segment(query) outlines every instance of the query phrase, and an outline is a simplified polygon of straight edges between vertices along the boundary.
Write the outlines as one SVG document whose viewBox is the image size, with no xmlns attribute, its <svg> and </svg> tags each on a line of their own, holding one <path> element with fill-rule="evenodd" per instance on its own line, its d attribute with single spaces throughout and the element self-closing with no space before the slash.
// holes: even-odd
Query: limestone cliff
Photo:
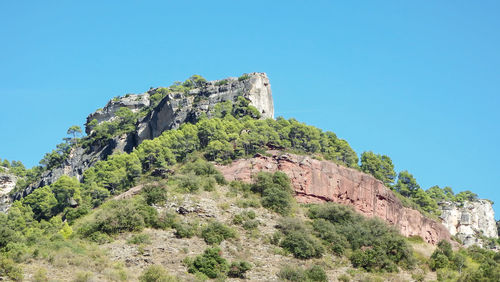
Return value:
<svg viewBox="0 0 500 282">
<path fill-rule="evenodd" d="M 13 175 L 8 173 L 8 171 L 4 173 L 0 173 L 0 212 L 6 212 L 9 206 L 10 202 L 10 200 L 9 193 L 15 188 L 17 180 L 17 177 Z M 2 169 L 6 170 L 6 167 Z"/>
<path fill-rule="evenodd" d="M 369 175 L 356 170 L 344 167 L 329 161 L 320 161 L 307 156 L 302 156 L 290 154 L 283 154 L 277 151 L 270 151 L 271 156 L 260 155 L 252 159 L 238 160 L 227 166 L 218 166 L 227 180 L 240 180 L 250 182 L 252 174 L 261 171 L 282 171 L 290 177 L 297 200 L 304 203 L 310 203 L 330 201 L 352 206 L 359 212 L 367 216 L 376 216 L 397 227 L 404 236 L 410 236 L 417 235 L 421 237 L 427 242 L 434 244 L 443 239 L 450 239 L 450 233 L 442 224 L 426 217 L 416 210 L 404 207 L 399 199 L 380 181 Z"/>
<path fill-rule="evenodd" d="M 274 118 L 274 109 L 270 81 L 265 73 L 249 73 L 240 79 L 232 77 L 221 80 L 204 82 L 201 86 L 191 89 L 187 92 L 172 92 L 167 95 L 154 107 L 150 96 L 160 88 L 151 89 L 145 93 L 114 98 L 102 109 L 98 110 L 87 117 L 86 130 L 87 134 L 92 133 L 89 124 L 94 119 L 99 123 L 111 121 L 115 118 L 115 112 L 121 108 L 125 107 L 136 113 L 146 108 L 151 107 L 147 115 L 138 121 L 135 131 L 127 135 L 117 136 L 104 145 L 93 145 L 89 148 L 73 148 L 69 156 L 64 162 L 62 166 L 44 172 L 39 180 L 23 190 L 11 196 L 15 199 L 19 199 L 31 193 L 34 189 L 53 183 L 62 175 L 68 175 L 80 179 L 84 171 L 100 160 L 104 160 L 111 154 L 117 152 L 130 152 L 144 140 L 158 137 L 163 131 L 177 128 L 183 123 L 193 121 L 202 114 L 211 115 L 211 111 L 217 103 L 227 101 L 236 101 L 239 95 L 249 99 L 251 103 L 261 114 L 263 118 Z"/>
<path fill-rule="evenodd" d="M 481 237 L 483 236 L 493 238 L 498 238 L 496 223 L 491 202 L 487 200 L 477 200 L 462 203 L 456 202 L 443 202 L 439 203 L 441 214 L 442 223 L 449 231 L 453 235 L 457 236 L 462 242 L 466 246 L 477 244 L 483 247 L 484 243 Z"/>
</svg>

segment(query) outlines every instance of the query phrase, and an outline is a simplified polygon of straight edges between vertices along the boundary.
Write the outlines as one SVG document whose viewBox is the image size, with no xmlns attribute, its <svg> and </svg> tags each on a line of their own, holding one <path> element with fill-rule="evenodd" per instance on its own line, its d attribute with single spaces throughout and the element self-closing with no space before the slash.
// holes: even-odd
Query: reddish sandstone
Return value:
<svg viewBox="0 0 500 282">
<path fill-rule="evenodd" d="M 352 206 L 359 212 L 369 217 L 376 216 L 397 227 L 403 236 L 410 236 L 417 235 L 423 238 L 426 242 L 435 244 L 443 239 L 450 240 L 451 235 L 443 225 L 422 215 L 419 211 L 404 207 L 401 202 L 390 189 L 384 186 L 382 182 L 369 175 L 354 169 L 347 168 L 336 164 L 330 161 L 320 161 L 307 156 L 302 156 L 291 154 L 286 154 L 270 150 L 271 156 L 258 155 L 251 159 L 236 160 L 230 165 L 218 167 L 227 180 L 238 180 L 250 182 L 253 174 L 260 171 L 282 171 L 288 175 L 296 194 L 296 199 L 302 203 L 334 202 Z"/>
</svg>

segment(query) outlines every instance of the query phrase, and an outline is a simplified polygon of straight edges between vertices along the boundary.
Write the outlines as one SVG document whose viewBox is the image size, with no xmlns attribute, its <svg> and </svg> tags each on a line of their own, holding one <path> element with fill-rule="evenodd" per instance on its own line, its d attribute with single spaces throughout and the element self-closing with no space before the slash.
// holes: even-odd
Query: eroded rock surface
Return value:
<svg viewBox="0 0 500 282">
<path fill-rule="evenodd" d="M 329 161 L 320 161 L 307 156 L 300 156 L 292 154 L 283 154 L 273 150 L 271 156 L 259 155 L 252 159 L 238 160 L 229 165 L 218 167 L 227 180 L 238 180 L 250 182 L 252 174 L 262 171 L 282 171 L 289 176 L 298 201 L 303 203 L 332 202 L 353 206 L 359 212 L 369 217 L 376 216 L 397 227 L 403 236 L 411 236 L 416 235 L 422 237 L 426 242 L 435 244 L 444 239 L 449 240 L 451 236 L 447 229 L 441 224 L 424 216 L 418 211 L 404 207 L 399 199 L 380 181 L 369 175 L 356 170 L 344 167 Z"/>
<path fill-rule="evenodd" d="M 476 245 L 483 246 L 485 242 L 479 237 L 483 236 L 493 238 L 498 238 L 496 223 L 491 202 L 487 200 L 477 200 L 462 203 L 454 202 L 443 202 L 439 203 L 441 214 L 442 223 L 449 231 L 451 235 L 455 235 L 462 241 L 465 246 Z"/>
<path fill-rule="evenodd" d="M 17 177 L 11 174 L 7 173 L 0 173 L 0 212 L 6 212 L 10 206 L 11 200 L 9 196 L 9 193 L 15 188 L 17 181 Z"/>
<path fill-rule="evenodd" d="M 269 79 L 265 73 L 250 73 L 247 79 L 241 80 L 233 77 L 224 79 L 225 84 L 220 84 L 220 80 L 216 81 L 209 81 L 202 86 L 191 90 L 187 93 L 172 93 L 166 96 L 151 113 L 142 120 L 139 123 L 136 135 L 136 143 L 139 144 L 146 139 L 152 139 L 159 136 L 163 131 L 177 128 L 183 123 L 195 120 L 202 114 L 211 115 L 211 111 L 217 103 L 228 101 L 236 101 L 238 96 L 242 96 L 250 100 L 252 105 L 260 112 L 263 118 L 274 118 L 274 109 L 271 89 Z"/>
</svg>

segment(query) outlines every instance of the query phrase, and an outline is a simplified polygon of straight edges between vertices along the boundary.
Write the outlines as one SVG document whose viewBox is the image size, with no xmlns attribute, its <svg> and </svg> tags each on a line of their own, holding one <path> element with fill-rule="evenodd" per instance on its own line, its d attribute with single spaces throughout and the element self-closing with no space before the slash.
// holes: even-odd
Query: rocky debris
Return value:
<svg viewBox="0 0 500 282">
<path fill-rule="evenodd" d="M 10 197 L 9 198 L 9 193 L 15 188 L 17 181 L 17 177 L 11 174 L 5 173 L 0 173 L 0 212 L 6 212 L 10 206 L 10 205 L 12 201 Z"/>
<path fill-rule="evenodd" d="M 306 203 L 334 202 L 352 206 L 359 212 L 367 216 L 376 216 L 397 227 L 403 236 L 419 236 L 429 243 L 435 244 L 444 239 L 450 240 L 451 236 L 447 229 L 440 223 L 426 217 L 418 211 L 403 206 L 401 202 L 390 189 L 384 186 L 382 182 L 369 175 L 354 169 L 344 167 L 329 161 L 320 161 L 307 156 L 302 156 L 291 154 L 283 154 L 278 151 L 269 151 L 271 156 L 260 155 L 251 159 L 236 160 L 230 165 L 218 167 L 228 181 L 237 180 L 250 182 L 252 175 L 260 171 L 282 171 L 288 175 L 295 191 L 295 197 L 299 202 Z"/>
<path fill-rule="evenodd" d="M 457 202 L 440 202 L 439 205 L 441 212 L 441 216 L 440 217 L 444 226 L 448 229 L 450 233 L 460 239 L 465 246 L 476 245 L 483 246 L 484 243 L 481 237 L 498 238 L 498 233 L 491 201 L 485 200 L 475 200 L 477 201 Z"/>
</svg>

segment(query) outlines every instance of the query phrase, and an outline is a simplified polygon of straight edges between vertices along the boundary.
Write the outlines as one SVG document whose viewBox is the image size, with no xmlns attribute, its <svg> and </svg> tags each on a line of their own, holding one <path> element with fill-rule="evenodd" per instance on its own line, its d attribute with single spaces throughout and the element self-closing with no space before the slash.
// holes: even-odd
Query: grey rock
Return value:
<svg viewBox="0 0 500 282">
<path fill-rule="evenodd" d="M 441 216 L 440 217 L 443 225 L 449 230 L 450 234 L 458 237 L 465 246 L 476 245 L 483 246 L 485 245 L 481 237 L 483 236 L 493 238 L 498 238 L 498 234 L 494 213 L 491 202 L 487 200 L 477 200 L 462 203 L 454 202 L 440 202 L 439 205 L 441 212 Z"/>
<path fill-rule="evenodd" d="M 17 181 L 17 177 L 14 175 L 10 174 L 9 175 L 8 170 L 9 169 L 3 168 L 8 171 L 5 173 L 0 173 L 0 212 L 6 212 L 10 206 L 11 202 L 12 204 L 12 200 L 9 196 L 9 193 L 15 188 Z"/>
<path fill-rule="evenodd" d="M 165 97 L 154 110 L 139 123 L 136 135 L 136 144 L 140 144 L 143 140 L 150 139 L 157 137 L 166 130 L 178 128 L 183 123 L 192 121 L 204 113 L 210 116 L 211 111 L 217 103 L 227 101 L 236 101 L 237 97 L 242 96 L 249 99 L 252 105 L 256 107 L 264 118 L 274 118 L 274 109 L 271 89 L 269 80 L 265 73 L 251 73 L 247 79 L 240 81 L 236 78 L 229 78 L 225 80 L 229 83 L 217 86 L 217 81 L 210 81 L 203 86 L 192 90 L 188 94 L 180 93 L 172 93 Z"/>
</svg>

